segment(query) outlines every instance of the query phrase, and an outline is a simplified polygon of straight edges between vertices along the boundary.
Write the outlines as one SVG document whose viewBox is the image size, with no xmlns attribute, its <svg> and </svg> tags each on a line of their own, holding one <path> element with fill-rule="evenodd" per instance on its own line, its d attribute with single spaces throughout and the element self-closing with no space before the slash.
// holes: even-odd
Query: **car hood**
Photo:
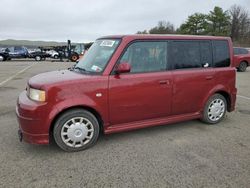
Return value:
<svg viewBox="0 0 250 188">
<path fill-rule="evenodd" d="M 57 70 L 59 71 L 55 71 L 43 73 L 37 75 L 29 79 L 28 83 L 30 87 L 37 88 L 37 89 L 44 88 L 55 85 L 68 83 L 77 81 L 78 80 L 88 80 L 94 77 L 95 76 L 77 73 L 73 71 L 65 70 Z"/>
</svg>

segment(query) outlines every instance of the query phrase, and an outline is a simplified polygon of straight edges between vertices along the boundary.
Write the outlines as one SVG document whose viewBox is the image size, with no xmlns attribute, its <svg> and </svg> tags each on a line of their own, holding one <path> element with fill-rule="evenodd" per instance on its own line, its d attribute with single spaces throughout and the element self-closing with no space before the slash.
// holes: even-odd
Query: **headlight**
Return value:
<svg viewBox="0 0 250 188">
<path fill-rule="evenodd" d="M 31 88 L 29 88 L 28 95 L 30 99 L 37 101 L 44 102 L 45 100 L 45 91 Z"/>
</svg>

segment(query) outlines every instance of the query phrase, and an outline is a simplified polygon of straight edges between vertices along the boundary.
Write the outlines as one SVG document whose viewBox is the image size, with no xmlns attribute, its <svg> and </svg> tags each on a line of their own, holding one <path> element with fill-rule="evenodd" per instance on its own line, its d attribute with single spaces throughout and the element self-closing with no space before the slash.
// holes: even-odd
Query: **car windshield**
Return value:
<svg viewBox="0 0 250 188">
<path fill-rule="evenodd" d="M 109 60 L 113 54 L 115 50 L 118 46 L 120 41 L 119 39 L 98 39 L 100 40 L 96 40 L 90 48 L 80 60 L 75 67 L 74 70 L 77 70 L 83 72 L 83 71 L 93 73 L 98 73 L 103 72 Z"/>
</svg>

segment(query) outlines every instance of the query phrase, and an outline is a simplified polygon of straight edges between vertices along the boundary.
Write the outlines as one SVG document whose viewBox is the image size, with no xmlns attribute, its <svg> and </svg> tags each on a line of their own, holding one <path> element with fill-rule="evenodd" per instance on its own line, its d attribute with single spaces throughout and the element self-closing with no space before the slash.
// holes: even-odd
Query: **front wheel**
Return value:
<svg viewBox="0 0 250 188">
<path fill-rule="evenodd" d="M 42 59 L 42 57 L 37 55 L 36 57 L 35 55 L 35 60 L 37 61 L 41 61 Z"/>
<path fill-rule="evenodd" d="M 224 118 L 226 111 L 227 107 L 227 103 L 225 98 L 221 95 L 219 94 L 215 94 L 209 98 L 204 108 L 203 113 L 202 121 L 209 124 L 215 124 L 219 122 Z"/>
<path fill-rule="evenodd" d="M 0 55 L 0 61 L 4 61 L 5 60 L 4 56 Z"/>
<path fill-rule="evenodd" d="M 96 118 L 93 114 L 88 111 L 80 109 L 76 109 L 68 111 L 60 116 L 57 120 L 54 127 L 53 134 L 55 141 L 59 147 L 65 151 L 80 151 L 88 148 L 94 145 L 96 142 L 98 138 L 100 129 L 99 124 Z"/>
<path fill-rule="evenodd" d="M 79 55 L 75 53 L 76 54 L 72 54 L 70 58 L 70 59 L 72 62 L 76 62 L 79 58 Z"/>
</svg>

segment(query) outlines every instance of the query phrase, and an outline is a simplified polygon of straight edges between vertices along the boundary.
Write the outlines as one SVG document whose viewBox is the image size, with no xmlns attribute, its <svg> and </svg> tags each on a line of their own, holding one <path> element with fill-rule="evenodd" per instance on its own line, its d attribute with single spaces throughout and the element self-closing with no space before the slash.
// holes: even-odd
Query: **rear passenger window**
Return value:
<svg viewBox="0 0 250 188">
<path fill-rule="evenodd" d="M 239 48 L 234 48 L 233 51 L 234 51 L 234 55 L 236 55 L 240 54 Z"/>
<path fill-rule="evenodd" d="M 200 46 L 199 41 L 174 41 L 171 43 L 170 50 L 171 58 L 170 56 L 171 63 L 174 69 L 194 68 L 197 68 L 202 67 L 201 59 L 200 54 Z M 204 62 L 207 59 L 209 59 L 209 55 L 203 54 L 205 55 L 201 58 L 204 58 Z"/>
<path fill-rule="evenodd" d="M 229 51 L 228 42 L 226 41 L 213 41 L 213 45 L 214 61 L 214 67 L 226 67 L 230 65 L 230 55 Z"/>
<path fill-rule="evenodd" d="M 166 64 L 167 51 L 166 50 L 167 42 L 161 41 L 157 42 L 157 41 L 152 42 L 144 41 L 142 42 L 137 42 L 133 43 L 128 47 L 120 60 L 120 63 L 126 62 L 130 64 L 131 66 L 131 73 L 154 72 L 167 70 L 166 69 L 167 62 Z"/>
</svg>

